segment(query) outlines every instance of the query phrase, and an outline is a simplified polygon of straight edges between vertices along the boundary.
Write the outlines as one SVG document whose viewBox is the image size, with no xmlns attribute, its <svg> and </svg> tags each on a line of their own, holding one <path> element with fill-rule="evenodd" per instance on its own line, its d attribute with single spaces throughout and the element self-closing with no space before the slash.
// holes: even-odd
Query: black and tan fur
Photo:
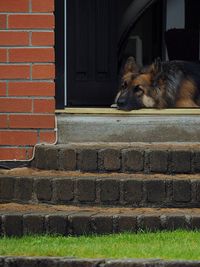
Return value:
<svg viewBox="0 0 200 267">
<path fill-rule="evenodd" d="M 196 63 L 181 61 L 176 61 L 162 62 L 158 59 L 152 64 L 146 67 L 139 68 L 135 62 L 134 58 L 130 57 L 125 64 L 121 87 L 115 99 L 115 106 L 119 109 L 126 110 L 130 110 L 144 108 L 156 108 L 160 109 L 167 108 L 196 108 L 200 107 L 200 64 Z"/>
</svg>

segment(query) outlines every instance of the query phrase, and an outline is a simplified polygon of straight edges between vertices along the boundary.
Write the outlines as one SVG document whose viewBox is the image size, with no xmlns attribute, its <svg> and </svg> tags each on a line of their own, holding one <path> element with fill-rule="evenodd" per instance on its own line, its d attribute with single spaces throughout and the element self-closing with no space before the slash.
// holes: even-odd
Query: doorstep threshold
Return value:
<svg viewBox="0 0 200 267">
<path fill-rule="evenodd" d="M 168 109 L 142 109 L 129 111 L 125 111 L 119 110 L 112 108 L 82 108 L 78 107 L 68 108 L 68 107 L 64 109 L 58 109 L 54 112 L 57 114 L 87 114 L 96 115 L 100 114 L 105 115 L 113 115 L 132 116 L 152 115 L 200 115 L 200 108 L 196 108 Z"/>
</svg>

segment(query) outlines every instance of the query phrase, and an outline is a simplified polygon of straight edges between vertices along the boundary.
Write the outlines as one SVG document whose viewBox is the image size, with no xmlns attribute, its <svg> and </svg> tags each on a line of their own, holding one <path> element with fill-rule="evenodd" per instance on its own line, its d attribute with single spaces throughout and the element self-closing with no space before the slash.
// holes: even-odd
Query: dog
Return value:
<svg viewBox="0 0 200 267">
<path fill-rule="evenodd" d="M 129 111 L 144 108 L 155 108 L 159 109 L 172 108 L 200 108 L 200 64 L 183 61 L 169 61 L 163 62 L 158 58 L 151 64 L 145 67 L 140 68 L 136 63 L 134 57 L 129 57 L 124 67 L 122 80 L 120 89 L 115 99 L 114 105 L 111 106 L 122 110 Z"/>
</svg>

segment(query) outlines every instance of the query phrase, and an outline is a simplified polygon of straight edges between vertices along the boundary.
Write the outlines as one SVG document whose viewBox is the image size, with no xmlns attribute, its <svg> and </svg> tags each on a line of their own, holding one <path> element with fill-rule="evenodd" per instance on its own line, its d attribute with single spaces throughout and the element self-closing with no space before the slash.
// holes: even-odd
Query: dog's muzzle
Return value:
<svg viewBox="0 0 200 267">
<path fill-rule="evenodd" d="M 118 108 L 118 105 L 115 103 L 114 103 L 109 107 L 114 108 Z"/>
<path fill-rule="evenodd" d="M 117 103 L 120 96 L 121 92 L 118 92 L 115 98 L 114 103 L 109 107 L 113 108 L 117 108 L 118 109 L 119 108 L 118 103 Z"/>
</svg>

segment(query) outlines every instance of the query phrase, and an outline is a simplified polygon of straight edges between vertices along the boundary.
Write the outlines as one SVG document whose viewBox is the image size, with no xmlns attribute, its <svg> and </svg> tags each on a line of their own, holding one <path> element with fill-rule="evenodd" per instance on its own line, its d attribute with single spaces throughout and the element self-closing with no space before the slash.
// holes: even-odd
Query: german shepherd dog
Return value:
<svg viewBox="0 0 200 267">
<path fill-rule="evenodd" d="M 159 109 L 168 108 L 196 108 L 200 107 L 200 64 L 196 63 L 181 61 L 176 61 L 162 62 L 158 59 L 150 65 L 145 67 L 139 68 L 133 57 L 129 57 L 125 65 L 122 80 L 121 87 L 115 99 L 115 104 L 111 106 L 119 109 L 128 111 L 136 109 L 147 108 L 155 108 Z"/>
</svg>

